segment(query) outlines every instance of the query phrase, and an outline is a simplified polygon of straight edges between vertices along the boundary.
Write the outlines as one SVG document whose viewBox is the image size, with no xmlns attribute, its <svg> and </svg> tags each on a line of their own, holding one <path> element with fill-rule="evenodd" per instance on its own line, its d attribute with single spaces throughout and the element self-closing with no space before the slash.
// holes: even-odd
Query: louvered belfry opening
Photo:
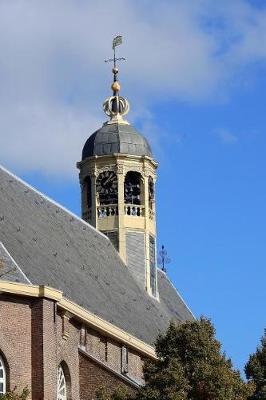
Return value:
<svg viewBox="0 0 266 400">
<path fill-rule="evenodd" d="M 144 209 L 143 182 L 142 184 L 141 174 L 134 171 L 130 171 L 125 175 L 124 190 L 125 215 L 139 216 L 143 216 Z"/>
</svg>

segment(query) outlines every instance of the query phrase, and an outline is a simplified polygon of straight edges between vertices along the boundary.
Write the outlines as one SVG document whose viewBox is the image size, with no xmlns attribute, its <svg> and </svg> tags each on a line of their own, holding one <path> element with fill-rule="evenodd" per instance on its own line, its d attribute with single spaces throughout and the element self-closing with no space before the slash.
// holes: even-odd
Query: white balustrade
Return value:
<svg viewBox="0 0 266 400">
<path fill-rule="evenodd" d="M 125 215 L 136 216 L 136 217 L 140 216 L 144 216 L 145 214 L 145 207 L 141 205 L 140 205 L 129 204 L 125 205 Z"/>
<path fill-rule="evenodd" d="M 105 218 L 110 216 L 114 216 L 118 215 L 118 206 L 116 205 L 102 205 L 97 207 L 98 215 L 99 218 Z"/>
</svg>

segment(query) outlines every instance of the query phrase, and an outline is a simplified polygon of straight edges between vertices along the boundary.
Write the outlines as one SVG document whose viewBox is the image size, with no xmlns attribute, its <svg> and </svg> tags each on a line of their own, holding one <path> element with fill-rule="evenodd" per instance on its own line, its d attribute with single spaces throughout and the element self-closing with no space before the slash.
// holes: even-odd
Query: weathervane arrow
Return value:
<svg viewBox="0 0 266 400">
<path fill-rule="evenodd" d="M 116 69 L 116 62 L 119 61 L 125 61 L 126 59 L 124 57 L 116 58 L 116 47 L 122 44 L 122 37 L 120 34 L 113 39 L 112 46 L 112 48 L 114 53 L 113 58 L 111 58 L 104 61 L 107 62 L 113 62 L 114 64 L 113 68 Z"/>
<path fill-rule="evenodd" d="M 113 44 L 112 46 L 113 50 L 116 48 L 114 47 L 118 47 L 117 46 L 122 44 L 122 36 L 116 36 L 113 40 Z"/>
</svg>

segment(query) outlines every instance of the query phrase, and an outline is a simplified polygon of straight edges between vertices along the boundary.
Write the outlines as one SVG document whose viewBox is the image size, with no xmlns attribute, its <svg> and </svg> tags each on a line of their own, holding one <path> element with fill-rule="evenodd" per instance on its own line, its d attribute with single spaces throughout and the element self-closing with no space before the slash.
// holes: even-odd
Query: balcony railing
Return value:
<svg viewBox="0 0 266 400">
<path fill-rule="evenodd" d="M 102 205 L 97 207 L 98 217 L 101 218 L 105 218 L 110 216 L 114 216 L 118 215 L 118 206 L 116 205 Z"/>
<path fill-rule="evenodd" d="M 145 215 L 145 207 L 142 205 L 126 204 L 124 207 L 124 214 L 129 216 L 138 217 L 144 217 Z M 118 205 L 103 205 L 97 207 L 98 218 L 104 218 L 112 216 L 117 216 L 118 214 Z M 150 213 L 150 218 L 154 218 L 151 212 Z"/>
<path fill-rule="evenodd" d="M 140 205 L 129 204 L 125 205 L 125 215 L 134 216 L 138 217 L 139 216 L 144 216 L 145 214 L 145 207 L 141 205 Z"/>
</svg>

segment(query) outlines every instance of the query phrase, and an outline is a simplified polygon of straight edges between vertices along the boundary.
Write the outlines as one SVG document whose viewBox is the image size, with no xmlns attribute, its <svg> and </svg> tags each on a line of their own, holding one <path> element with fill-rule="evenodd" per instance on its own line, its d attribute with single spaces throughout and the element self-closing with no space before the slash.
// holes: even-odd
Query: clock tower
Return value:
<svg viewBox="0 0 266 400">
<path fill-rule="evenodd" d="M 113 82 L 111 87 L 113 94 L 104 101 L 103 109 L 109 118 L 102 127 L 92 134 L 85 143 L 82 153 L 82 160 L 76 164 L 80 171 L 80 178 L 82 205 L 82 218 L 106 235 L 117 250 L 139 285 L 146 288 L 147 292 L 158 299 L 157 281 L 155 189 L 157 163 L 153 158 L 149 143 L 137 130 L 124 119 L 129 110 L 129 103 L 125 98 L 120 96 L 120 85 L 118 81 L 118 70 L 116 66 L 116 59 L 114 55 Z"/>
</svg>

